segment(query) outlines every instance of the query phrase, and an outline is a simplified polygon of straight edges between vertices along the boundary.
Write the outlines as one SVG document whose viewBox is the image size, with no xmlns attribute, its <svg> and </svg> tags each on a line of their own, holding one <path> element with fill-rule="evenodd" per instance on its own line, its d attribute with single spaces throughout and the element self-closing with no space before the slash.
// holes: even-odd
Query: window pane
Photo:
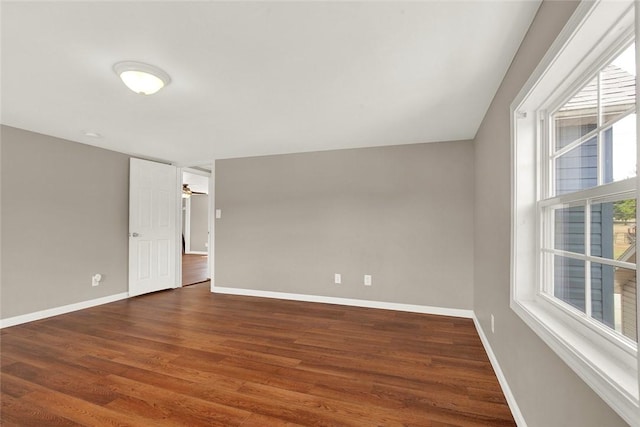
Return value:
<svg viewBox="0 0 640 427">
<path fill-rule="evenodd" d="M 555 195 L 561 195 L 597 186 L 598 171 L 597 167 L 598 157 L 597 137 L 594 137 L 559 157 L 555 161 Z"/>
<path fill-rule="evenodd" d="M 585 261 L 554 255 L 554 296 L 580 310 L 585 313 Z"/>
<path fill-rule="evenodd" d="M 637 342 L 637 310 L 636 293 L 637 289 L 636 278 L 636 271 L 630 269 L 615 267 L 608 265 L 596 263 L 592 263 L 591 276 L 592 317 L 627 337 Z"/>
<path fill-rule="evenodd" d="M 605 183 L 623 180 L 632 177 L 636 176 L 636 114 L 631 114 L 615 123 L 612 127 L 603 132 L 603 179 Z"/>
<path fill-rule="evenodd" d="M 601 96 L 601 100 L 603 119 L 602 124 L 606 123 L 622 113 L 634 107 L 635 103 L 635 78 L 636 74 L 635 63 L 635 44 L 632 44 L 620 55 L 615 59 L 600 72 Z"/>
<path fill-rule="evenodd" d="M 614 302 L 613 293 L 614 267 L 597 263 L 591 263 L 591 303 L 592 317 L 610 327 L 614 329 Z"/>
<path fill-rule="evenodd" d="M 631 262 L 635 262 L 636 220 L 636 199 L 627 199 L 622 201 L 602 203 L 596 203 L 591 206 L 591 255 L 605 258 Z"/>
<path fill-rule="evenodd" d="M 578 139 L 585 135 L 597 127 L 597 78 L 595 78 L 558 110 L 553 116 L 555 128 L 555 149 L 557 150 Z"/>
<path fill-rule="evenodd" d="M 577 207 L 559 208 L 554 210 L 554 248 L 584 254 L 585 248 L 585 210 L 584 206 L 575 206 Z"/>
</svg>

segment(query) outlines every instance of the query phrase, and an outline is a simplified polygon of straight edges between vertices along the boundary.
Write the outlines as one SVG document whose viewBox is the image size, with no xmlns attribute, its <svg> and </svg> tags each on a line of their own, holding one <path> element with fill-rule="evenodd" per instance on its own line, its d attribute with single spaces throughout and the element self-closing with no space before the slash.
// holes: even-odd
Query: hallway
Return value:
<svg viewBox="0 0 640 427">
<path fill-rule="evenodd" d="M 209 279 L 207 272 L 208 255 L 190 254 L 182 254 L 182 286 L 187 286 L 203 282 Z"/>
</svg>

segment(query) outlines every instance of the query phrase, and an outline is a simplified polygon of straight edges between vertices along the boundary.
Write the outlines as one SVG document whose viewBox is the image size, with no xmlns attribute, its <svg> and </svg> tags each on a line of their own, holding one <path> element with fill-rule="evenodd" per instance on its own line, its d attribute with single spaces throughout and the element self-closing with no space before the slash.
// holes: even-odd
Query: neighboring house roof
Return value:
<svg viewBox="0 0 640 427">
<path fill-rule="evenodd" d="M 611 64 L 604 68 L 601 74 L 602 90 L 602 104 L 605 109 L 605 114 L 618 114 L 627 110 L 635 105 L 635 76 L 614 65 Z M 593 117 L 594 124 L 597 112 L 597 98 L 598 92 L 597 83 L 598 79 L 595 78 L 575 95 L 556 113 L 555 117 L 561 119 L 580 117 L 583 124 L 588 124 L 587 117 Z"/>
</svg>

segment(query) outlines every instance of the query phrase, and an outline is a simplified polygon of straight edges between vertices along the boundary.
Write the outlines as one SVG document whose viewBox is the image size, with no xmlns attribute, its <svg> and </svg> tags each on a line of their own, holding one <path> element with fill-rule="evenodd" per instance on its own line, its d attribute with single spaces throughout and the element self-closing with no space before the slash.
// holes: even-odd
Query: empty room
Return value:
<svg viewBox="0 0 640 427">
<path fill-rule="evenodd" d="M 1 1 L 0 11 L 0 426 L 419 426 L 640 427 L 636 211 L 638 192 L 637 43 L 640 9 L 635 1 L 476 0 L 472 1 Z"/>
</svg>

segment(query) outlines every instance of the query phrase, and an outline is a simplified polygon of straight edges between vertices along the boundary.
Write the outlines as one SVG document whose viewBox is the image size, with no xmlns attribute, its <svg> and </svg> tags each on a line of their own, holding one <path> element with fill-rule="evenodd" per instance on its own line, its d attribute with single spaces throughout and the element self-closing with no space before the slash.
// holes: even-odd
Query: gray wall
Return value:
<svg viewBox="0 0 640 427">
<path fill-rule="evenodd" d="M 472 309 L 473 240 L 473 147 L 470 141 L 452 142 L 345 150 L 224 160 L 216 161 L 216 209 L 222 209 L 222 219 L 216 220 L 215 285 L 219 286 L 465 309 Z M 364 287 L 363 274 L 373 275 L 373 287 Z M 342 285 L 334 285 L 334 273 L 342 273 Z"/>
<path fill-rule="evenodd" d="M 208 235 L 208 195 L 204 194 L 195 194 L 190 197 L 190 251 L 205 252 L 207 251 Z"/>
<path fill-rule="evenodd" d="M 2 281 L 0 315 L 3 319 L 19 315 L 102 297 L 127 291 L 128 247 L 128 195 L 129 159 L 126 155 L 9 127 L 1 126 L 2 267 L 1 276 Z M 91 287 L 91 276 L 96 273 L 103 274 L 103 283 L 97 287 Z"/>
<path fill-rule="evenodd" d="M 544 1 L 485 117 L 475 140 L 476 195 L 475 212 L 475 272 L 474 309 L 496 355 L 529 427 L 580 426 L 618 426 L 627 425 L 594 392 L 531 331 L 509 307 L 510 211 L 510 135 L 509 106 L 576 7 L 578 2 L 552 2 Z M 490 313 L 495 315 L 495 334 L 490 333 Z"/>
</svg>

